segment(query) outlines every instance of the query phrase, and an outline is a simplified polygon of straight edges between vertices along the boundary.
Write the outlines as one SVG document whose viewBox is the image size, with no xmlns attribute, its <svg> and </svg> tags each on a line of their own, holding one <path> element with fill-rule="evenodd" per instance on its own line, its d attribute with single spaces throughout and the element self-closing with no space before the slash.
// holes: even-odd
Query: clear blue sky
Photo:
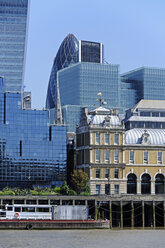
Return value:
<svg viewBox="0 0 165 248">
<path fill-rule="evenodd" d="M 104 56 L 106 61 L 113 64 L 119 64 L 121 73 L 143 66 L 161 67 L 165 67 L 165 0 L 31 0 L 29 26 L 26 64 L 25 77 L 26 90 L 32 91 L 32 108 L 44 108 L 49 77 L 54 58 L 61 43 L 68 33 L 73 33 L 78 39 L 102 42 L 104 45 Z"/>
</svg>

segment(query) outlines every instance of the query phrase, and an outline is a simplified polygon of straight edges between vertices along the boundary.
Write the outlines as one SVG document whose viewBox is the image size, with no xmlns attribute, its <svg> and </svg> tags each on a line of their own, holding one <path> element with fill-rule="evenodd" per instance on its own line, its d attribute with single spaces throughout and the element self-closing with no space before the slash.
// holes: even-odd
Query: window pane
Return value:
<svg viewBox="0 0 165 248">
<path fill-rule="evenodd" d="M 96 144 L 100 144 L 100 134 L 98 133 L 96 133 Z"/>
<path fill-rule="evenodd" d="M 96 162 L 100 162 L 100 150 L 96 150 Z"/>
<path fill-rule="evenodd" d="M 119 144 L 119 134 L 114 134 L 114 144 Z"/>
<path fill-rule="evenodd" d="M 110 195 L 110 184 L 105 184 L 105 193 L 106 195 Z"/>
<path fill-rule="evenodd" d="M 100 169 L 96 169 L 96 178 L 100 178 Z"/>
<path fill-rule="evenodd" d="M 148 163 L 148 152 L 143 152 L 143 159 L 144 163 Z"/>
<path fill-rule="evenodd" d="M 105 144 L 110 144 L 110 138 L 109 134 L 106 133 L 105 136 Z"/>
<path fill-rule="evenodd" d="M 158 163 L 162 163 L 162 152 L 158 152 L 157 155 L 157 161 Z"/>
<path fill-rule="evenodd" d="M 100 185 L 96 185 L 96 194 L 100 194 Z"/>
<path fill-rule="evenodd" d="M 114 172 L 114 178 L 117 178 L 118 180 L 119 176 L 119 169 L 115 169 Z"/>
<path fill-rule="evenodd" d="M 116 150 L 114 152 L 114 162 L 119 162 L 119 152 L 120 151 Z"/>
<path fill-rule="evenodd" d="M 110 160 L 110 151 L 108 150 L 104 150 L 104 156 L 105 162 L 109 162 Z"/>
<path fill-rule="evenodd" d="M 105 169 L 105 178 L 109 178 L 109 169 Z"/>
<path fill-rule="evenodd" d="M 134 163 L 134 151 L 130 151 L 129 154 L 129 161 L 130 163 Z"/>
<path fill-rule="evenodd" d="M 114 194 L 119 194 L 119 185 L 114 185 Z"/>
</svg>

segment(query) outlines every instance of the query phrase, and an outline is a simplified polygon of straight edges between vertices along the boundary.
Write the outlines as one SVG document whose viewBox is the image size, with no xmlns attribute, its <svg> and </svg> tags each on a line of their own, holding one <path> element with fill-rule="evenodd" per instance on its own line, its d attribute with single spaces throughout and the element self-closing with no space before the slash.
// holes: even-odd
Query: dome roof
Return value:
<svg viewBox="0 0 165 248">
<path fill-rule="evenodd" d="M 151 146 L 152 145 L 165 145 L 165 130 L 163 129 L 137 129 L 136 128 L 126 131 L 125 136 L 125 144 L 141 144 L 142 138 L 142 137 L 146 132 L 149 136 Z"/>
<path fill-rule="evenodd" d="M 89 113 L 88 118 L 88 123 L 92 124 L 93 125 L 98 125 L 103 126 L 105 122 L 109 121 L 111 127 L 112 126 L 119 126 L 121 125 L 121 121 L 119 117 L 116 115 L 112 115 L 110 114 L 110 110 L 107 109 L 102 107 L 101 105 L 100 107 L 96 109 L 92 112 Z"/>
</svg>

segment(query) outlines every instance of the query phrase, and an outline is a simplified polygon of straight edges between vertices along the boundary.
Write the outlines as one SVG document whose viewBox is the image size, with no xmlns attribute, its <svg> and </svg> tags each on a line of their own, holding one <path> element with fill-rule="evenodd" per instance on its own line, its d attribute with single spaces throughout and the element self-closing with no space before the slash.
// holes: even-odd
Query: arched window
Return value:
<svg viewBox="0 0 165 248">
<path fill-rule="evenodd" d="M 155 178 L 155 193 L 158 194 L 164 194 L 164 176 L 161 174 L 157 174 Z"/>
<path fill-rule="evenodd" d="M 135 174 L 132 173 L 128 175 L 127 178 L 127 193 L 130 194 L 136 194 L 137 192 L 137 178 Z"/>
<path fill-rule="evenodd" d="M 142 175 L 141 184 L 141 194 L 150 194 L 151 192 L 151 178 L 149 174 L 146 173 Z"/>
</svg>

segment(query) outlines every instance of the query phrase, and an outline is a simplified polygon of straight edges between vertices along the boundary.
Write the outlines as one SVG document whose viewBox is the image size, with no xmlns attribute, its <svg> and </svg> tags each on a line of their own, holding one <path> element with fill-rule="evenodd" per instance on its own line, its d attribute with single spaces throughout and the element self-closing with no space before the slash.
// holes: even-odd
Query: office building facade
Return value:
<svg viewBox="0 0 165 248">
<path fill-rule="evenodd" d="M 57 73 L 59 81 L 59 85 L 61 101 L 64 120 L 64 123 L 68 125 L 68 131 L 75 132 L 77 123 L 78 125 L 79 123 L 82 110 L 82 107 L 88 107 L 91 109 L 95 106 L 99 106 L 98 95 L 97 95 L 100 91 L 102 94 L 104 99 L 103 103 L 106 103 L 106 106 L 110 108 L 119 108 L 120 100 L 119 101 L 120 90 L 119 65 L 112 65 L 96 63 L 85 62 L 81 62 L 61 70 Z"/>
<path fill-rule="evenodd" d="M 0 78 L 0 187 L 9 186 L 31 187 L 36 185 L 49 186 L 58 186 L 62 184 L 66 178 L 66 127 L 62 126 L 50 125 L 49 110 L 41 110 L 23 109 L 22 104 L 21 93 L 17 92 L 4 92 L 4 87 L 2 78 Z"/>
<path fill-rule="evenodd" d="M 29 0 L 0 0 L 0 75 L 4 77 L 5 87 L 5 91 L 19 91 L 19 92 L 23 90 L 23 84 L 24 76 L 26 51 L 27 35 L 28 22 L 29 8 Z"/>
<path fill-rule="evenodd" d="M 155 100 L 165 100 L 165 69 L 161 68 L 143 67 L 142 68 L 136 69 L 132 71 L 125 73 L 121 76 L 121 106 L 122 106 L 124 110 L 131 108 L 142 99 Z"/>
</svg>

